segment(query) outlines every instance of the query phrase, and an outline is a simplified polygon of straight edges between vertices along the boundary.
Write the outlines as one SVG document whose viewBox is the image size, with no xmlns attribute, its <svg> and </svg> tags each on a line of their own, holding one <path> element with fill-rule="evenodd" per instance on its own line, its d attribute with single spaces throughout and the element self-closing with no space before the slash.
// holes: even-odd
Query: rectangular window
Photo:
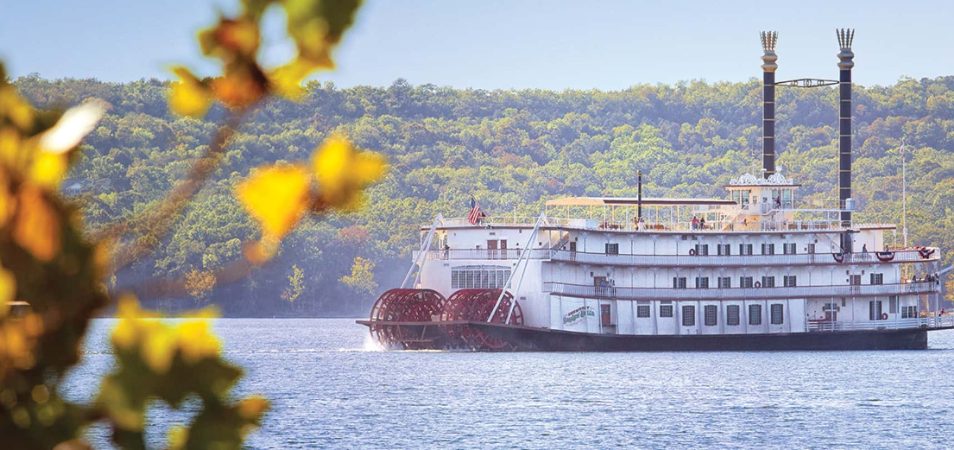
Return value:
<svg viewBox="0 0 954 450">
<path fill-rule="evenodd" d="M 783 245 L 783 253 L 786 254 L 796 254 L 796 244 L 794 243 L 786 243 L 784 244 Z"/>
<path fill-rule="evenodd" d="M 691 305 L 683 305 L 681 310 L 682 318 L 682 326 L 695 326 L 695 306 Z"/>
<path fill-rule="evenodd" d="M 811 243 L 807 245 L 807 253 L 811 254 L 815 254 L 816 252 L 816 245 L 813 243 Z"/>
<path fill-rule="evenodd" d="M 728 305 L 726 308 L 726 325 L 731 326 L 738 326 L 740 323 L 740 309 L 739 305 Z"/>
<path fill-rule="evenodd" d="M 882 301 L 869 301 L 869 320 L 882 320 Z"/>
<path fill-rule="evenodd" d="M 731 277 L 719 277 L 718 280 L 718 287 L 721 288 L 731 288 Z"/>
<path fill-rule="evenodd" d="M 774 244 L 768 243 L 764 243 L 762 244 L 761 245 L 761 249 L 762 255 L 773 255 L 775 254 L 774 249 Z"/>
<path fill-rule="evenodd" d="M 740 249 L 739 254 L 745 256 L 752 255 L 753 249 L 753 245 L 751 244 L 740 244 L 739 247 Z"/>
<path fill-rule="evenodd" d="M 717 306 L 713 305 L 706 305 L 704 308 L 704 324 L 707 326 L 713 326 L 717 325 Z"/>
<path fill-rule="evenodd" d="M 762 287 L 768 288 L 772 288 L 775 287 L 775 277 L 773 276 L 763 276 L 762 279 Z"/>
<path fill-rule="evenodd" d="M 852 285 L 861 285 L 861 275 L 850 275 L 849 278 L 849 284 Z"/>
<path fill-rule="evenodd" d="M 761 305 L 757 304 L 752 304 L 748 306 L 748 325 L 761 325 L 762 321 L 761 312 Z"/>
<path fill-rule="evenodd" d="M 796 287 L 797 283 L 796 276 L 792 275 L 788 275 L 783 277 L 783 283 L 785 287 Z"/>
<path fill-rule="evenodd" d="M 705 289 L 709 288 L 709 278 L 707 277 L 696 277 L 695 280 L 695 287 L 698 289 Z"/>
<path fill-rule="evenodd" d="M 870 284 L 873 285 L 879 285 L 883 284 L 883 274 L 881 273 L 871 273 L 870 276 Z"/>
<path fill-rule="evenodd" d="M 708 256 L 708 245 L 706 244 L 696 244 L 695 247 L 695 252 L 697 256 Z"/>
<path fill-rule="evenodd" d="M 898 310 L 898 296 L 890 296 L 889 299 L 889 313 L 892 314 L 897 314 Z"/>
<path fill-rule="evenodd" d="M 614 255 L 618 255 L 619 253 L 619 244 L 617 243 L 609 243 L 605 244 L 605 253 L 609 255 L 611 254 Z"/>
<path fill-rule="evenodd" d="M 905 306 L 901 308 L 902 314 L 902 318 L 916 318 L 918 317 L 917 308 L 916 306 Z"/>
<path fill-rule="evenodd" d="M 784 317 L 783 312 L 783 304 L 771 304 L 770 307 L 771 320 L 771 324 L 776 325 L 783 324 Z"/>
<path fill-rule="evenodd" d="M 667 305 L 663 304 L 665 305 L 660 305 L 659 310 L 659 317 L 664 318 L 672 318 L 673 316 L 673 306 L 670 304 Z"/>
<path fill-rule="evenodd" d="M 717 244 L 717 251 L 719 256 L 729 256 L 731 253 L 731 245 L 729 244 Z"/>
<path fill-rule="evenodd" d="M 752 288 L 753 286 L 753 277 L 749 276 L 745 277 L 740 277 L 740 287 L 743 288 Z"/>
<path fill-rule="evenodd" d="M 686 287 L 686 277 L 674 277 L 673 280 L 673 288 L 676 289 L 685 289 Z"/>
<path fill-rule="evenodd" d="M 637 305 L 637 318 L 649 318 L 651 310 L 649 305 Z"/>
</svg>

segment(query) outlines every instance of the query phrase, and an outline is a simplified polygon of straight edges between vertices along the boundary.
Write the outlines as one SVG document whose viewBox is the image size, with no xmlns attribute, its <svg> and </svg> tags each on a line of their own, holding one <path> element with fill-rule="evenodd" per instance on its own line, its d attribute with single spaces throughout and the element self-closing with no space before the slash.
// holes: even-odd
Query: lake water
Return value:
<svg viewBox="0 0 954 450">
<path fill-rule="evenodd" d="M 247 369 L 238 394 L 261 393 L 273 402 L 262 428 L 248 439 L 250 449 L 335 448 L 544 448 L 799 447 L 954 447 L 954 330 L 930 333 L 930 351 L 833 352 L 627 353 L 534 353 L 394 352 L 375 351 L 364 327 L 344 319 L 220 319 L 214 326 L 224 342 L 226 357 Z M 97 387 L 97 377 L 109 370 L 108 336 L 113 320 L 97 320 L 89 337 L 84 362 L 69 376 L 67 394 L 73 400 L 90 399 Z M 169 424 L 186 422 L 189 415 L 158 409 L 148 431 L 154 447 L 162 444 Z M 104 429 L 94 428 L 88 434 L 96 448 L 109 447 Z"/>
</svg>

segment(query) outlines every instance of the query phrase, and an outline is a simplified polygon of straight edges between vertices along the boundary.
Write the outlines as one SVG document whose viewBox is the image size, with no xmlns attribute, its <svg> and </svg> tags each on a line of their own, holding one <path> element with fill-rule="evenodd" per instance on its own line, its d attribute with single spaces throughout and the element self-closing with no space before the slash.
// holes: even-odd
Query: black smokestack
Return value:
<svg viewBox="0 0 954 450">
<path fill-rule="evenodd" d="M 763 149 L 762 153 L 763 167 L 763 176 L 767 177 L 775 173 L 775 76 L 777 56 L 774 51 L 777 40 L 777 32 L 771 31 L 762 31 L 760 35 L 764 53 L 762 57 L 763 79 Z"/>
<path fill-rule="evenodd" d="M 847 200 L 851 198 L 851 186 L 852 144 L 851 140 L 852 130 L 852 85 L 851 72 L 854 65 L 853 61 L 854 55 L 851 49 L 854 33 L 854 29 L 837 29 L 836 34 L 840 48 L 838 68 L 840 69 L 839 84 L 840 97 L 839 112 L 839 201 L 842 210 L 841 219 L 843 226 L 849 226 L 851 222 L 851 212 L 847 210 Z"/>
</svg>

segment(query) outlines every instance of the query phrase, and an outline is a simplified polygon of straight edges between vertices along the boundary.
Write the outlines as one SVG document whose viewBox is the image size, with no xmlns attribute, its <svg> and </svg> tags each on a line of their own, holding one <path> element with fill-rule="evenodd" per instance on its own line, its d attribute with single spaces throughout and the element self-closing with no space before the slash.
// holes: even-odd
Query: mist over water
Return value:
<svg viewBox="0 0 954 450">
<path fill-rule="evenodd" d="M 273 402 L 263 428 L 248 439 L 249 449 L 332 448 L 446 448 L 713 447 L 950 447 L 954 416 L 954 330 L 930 333 L 930 351 L 659 353 L 531 353 L 405 352 L 383 351 L 369 338 L 366 328 L 346 319 L 219 319 L 214 326 L 224 342 L 226 357 L 246 368 L 246 375 L 237 389 L 239 395 L 262 393 Z M 87 401 L 94 394 L 99 375 L 109 370 L 108 332 L 114 320 L 96 320 L 89 336 L 83 364 L 71 373 L 67 385 L 68 398 Z M 162 446 L 169 425 L 189 421 L 189 414 L 157 408 L 149 425 L 151 446 Z M 107 431 L 94 427 L 88 435 L 95 448 L 109 448 Z"/>
</svg>

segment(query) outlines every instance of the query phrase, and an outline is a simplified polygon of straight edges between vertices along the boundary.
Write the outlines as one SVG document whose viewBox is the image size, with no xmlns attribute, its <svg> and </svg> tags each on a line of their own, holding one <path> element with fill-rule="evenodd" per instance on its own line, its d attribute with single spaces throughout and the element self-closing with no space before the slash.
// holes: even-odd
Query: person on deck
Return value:
<svg viewBox="0 0 954 450">
<path fill-rule="evenodd" d="M 695 230 L 696 229 L 698 228 L 699 224 L 699 219 L 694 215 L 691 220 L 691 229 Z"/>
</svg>

